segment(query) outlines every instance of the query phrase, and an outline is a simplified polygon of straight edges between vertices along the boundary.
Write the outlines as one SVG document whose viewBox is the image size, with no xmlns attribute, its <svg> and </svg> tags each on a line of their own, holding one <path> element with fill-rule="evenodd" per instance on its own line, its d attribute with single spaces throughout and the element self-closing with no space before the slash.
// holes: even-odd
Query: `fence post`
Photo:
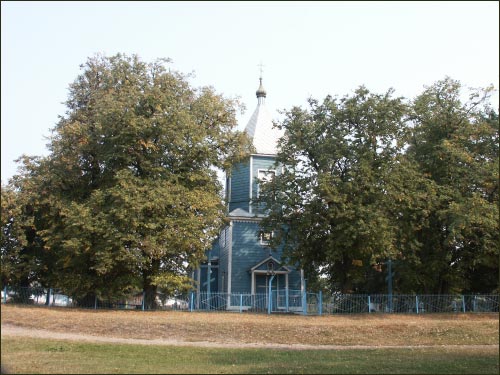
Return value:
<svg viewBox="0 0 500 375">
<path fill-rule="evenodd" d="M 143 312 L 145 309 L 145 291 L 143 291 L 142 300 L 142 308 L 141 308 Z"/>
<path fill-rule="evenodd" d="M 476 312 L 477 306 L 477 297 L 478 296 L 474 295 L 473 304 L 473 312 Z"/>
<path fill-rule="evenodd" d="M 7 300 L 7 286 L 4 286 L 4 304 L 6 304 Z"/>
<path fill-rule="evenodd" d="M 464 295 L 461 296 L 462 301 L 462 305 L 463 313 L 467 312 L 466 311 L 465 300 Z"/>
<path fill-rule="evenodd" d="M 50 298 L 51 300 L 52 292 L 52 288 L 49 288 L 47 299 L 48 303 L 48 307 L 50 307 L 51 303 Z"/>
<path fill-rule="evenodd" d="M 368 313 L 371 313 L 371 298 L 369 294 L 368 297 Z"/>
<path fill-rule="evenodd" d="M 97 309 L 97 294 L 95 294 L 94 309 Z"/>
<path fill-rule="evenodd" d="M 288 314 L 289 310 L 289 289 L 287 286 L 285 289 L 286 308 L 286 311 Z"/>
<path fill-rule="evenodd" d="M 244 295 L 240 294 L 240 313 L 242 313 L 242 308 L 243 296 Z"/>
<path fill-rule="evenodd" d="M 269 281 L 269 293 L 268 310 L 268 314 L 271 314 L 272 308 L 272 282 L 275 276 L 275 274 L 274 273 Z"/>
<path fill-rule="evenodd" d="M 302 303 L 303 315 L 307 315 L 307 292 L 306 283 L 306 279 L 304 279 L 304 288 L 302 298 Z"/>
<path fill-rule="evenodd" d="M 392 284 L 392 275 L 393 277 L 392 268 L 392 261 L 390 258 L 387 263 L 387 270 L 388 274 L 387 278 L 388 286 L 388 305 L 389 313 L 393 313 L 393 303 Z"/>
<path fill-rule="evenodd" d="M 418 295 L 415 296 L 416 300 L 416 313 L 419 314 L 419 304 Z"/>
<path fill-rule="evenodd" d="M 194 304 L 194 291 L 191 291 L 190 296 L 190 312 L 194 311 L 193 310 Z"/>
<path fill-rule="evenodd" d="M 321 317 L 322 314 L 322 303 L 323 305 L 322 296 L 322 292 L 320 289 L 319 294 L 319 301 L 318 312 Z"/>
</svg>

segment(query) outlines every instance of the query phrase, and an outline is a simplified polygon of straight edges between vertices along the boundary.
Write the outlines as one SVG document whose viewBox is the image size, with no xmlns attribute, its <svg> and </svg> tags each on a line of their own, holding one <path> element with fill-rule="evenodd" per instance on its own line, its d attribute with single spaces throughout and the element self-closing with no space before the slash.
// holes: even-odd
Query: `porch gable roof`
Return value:
<svg viewBox="0 0 500 375">
<path fill-rule="evenodd" d="M 290 272 L 292 270 L 288 267 L 281 264 L 277 259 L 272 256 L 269 256 L 255 265 L 250 270 L 251 273 L 255 271 L 269 271 L 268 264 L 270 261 L 273 265 L 273 269 L 275 272 L 280 271 Z"/>
</svg>

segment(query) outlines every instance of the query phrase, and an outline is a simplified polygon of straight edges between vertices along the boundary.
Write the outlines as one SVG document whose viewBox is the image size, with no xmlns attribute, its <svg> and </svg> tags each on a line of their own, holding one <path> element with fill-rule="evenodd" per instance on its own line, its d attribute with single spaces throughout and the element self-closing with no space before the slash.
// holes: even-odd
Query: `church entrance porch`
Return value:
<svg viewBox="0 0 500 375">
<path fill-rule="evenodd" d="M 291 272 L 290 268 L 281 264 L 275 257 L 269 256 L 256 264 L 250 269 L 251 277 L 251 294 L 255 302 L 252 305 L 254 309 L 267 310 L 274 312 L 289 312 L 291 306 L 293 310 L 297 308 L 297 303 L 295 300 L 291 301 L 290 296 L 300 295 L 300 290 L 289 291 L 289 276 Z"/>
<path fill-rule="evenodd" d="M 270 282 L 272 275 L 264 274 L 257 274 L 255 277 L 255 294 L 264 294 L 268 295 L 269 292 Z M 279 282 L 280 277 L 279 276 L 281 275 L 275 275 L 275 276 L 271 284 L 271 290 L 275 290 L 279 289 L 279 284 L 284 284 L 283 279 L 281 283 Z"/>
<path fill-rule="evenodd" d="M 282 279 L 283 279 L 283 275 L 259 274 L 255 274 L 255 294 L 257 299 L 261 300 L 259 304 L 263 309 L 267 310 L 269 307 L 269 296 L 270 290 L 272 296 L 271 305 L 274 309 L 278 308 L 276 291 L 279 289 L 280 281 L 280 275 Z M 281 284 L 284 285 L 284 280 L 281 279 Z"/>
<path fill-rule="evenodd" d="M 284 271 L 278 271 L 275 273 L 262 273 L 258 271 L 254 271 L 253 276 L 254 293 L 253 294 L 255 302 L 254 306 L 258 306 L 262 310 L 267 310 L 270 308 L 272 312 L 286 312 L 290 311 L 290 307 L 296 307 L 296 301 L 291 302 L 290 296 L 300 295 L 300 291 L 290 291 L 288 287 L 288 272 Z"/>
</svg>

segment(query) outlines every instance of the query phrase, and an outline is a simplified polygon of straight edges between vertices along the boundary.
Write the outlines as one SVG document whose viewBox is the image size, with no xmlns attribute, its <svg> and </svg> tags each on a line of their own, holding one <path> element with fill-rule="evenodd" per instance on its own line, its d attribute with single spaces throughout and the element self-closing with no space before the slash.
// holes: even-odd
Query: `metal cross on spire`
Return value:
<svg viewBox="0 0 500 375">
<path fill-rule="evenodd" d="M 256 93 L 256 95 L 258 99 L 258 104 L 264 104 L 264 99 L 266 96 L 266 92 L 262 84 L 262 76 L 264 64 L 263 66 L 262 62 L 258 65 L 260 68 L 260 79 L 259 77 L 260 84 L 258 89 Z"/>
<path fill-rule="evenodd" d="M 262 79 L 263 67 L 266 65 L 263 65 L 262 60 L 259 65 L 258 63 L 258 65 L 260 69 L 260 79 Z"/>
</svg>

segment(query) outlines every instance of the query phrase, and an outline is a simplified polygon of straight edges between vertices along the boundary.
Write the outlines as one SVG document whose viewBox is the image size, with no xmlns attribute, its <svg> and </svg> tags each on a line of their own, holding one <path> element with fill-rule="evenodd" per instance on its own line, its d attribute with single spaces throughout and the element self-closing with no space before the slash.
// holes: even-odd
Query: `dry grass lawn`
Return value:
<svg viewBox="0 0 500 375">
<path fill-rule="evenodd" d="M 53 332 L 82 334 L 108 337 L 150 339 L 163 339 L 185 341 L 207 341 L 221 343 L 257 343 L 280 344 L 331 345 L 409 346 L 432 345 L 499 345 L 499 318 L 497 313 L 489 314 L 451 314 L 405 315 L 378 314 L 318 316 L 282 315 L 264 315 L 244 313 L 218 313 L 161 311 L 157 312 L 89 310 L 1 305 L 1 323 L 15 326 L 48 330 Z"/>
</svg>

